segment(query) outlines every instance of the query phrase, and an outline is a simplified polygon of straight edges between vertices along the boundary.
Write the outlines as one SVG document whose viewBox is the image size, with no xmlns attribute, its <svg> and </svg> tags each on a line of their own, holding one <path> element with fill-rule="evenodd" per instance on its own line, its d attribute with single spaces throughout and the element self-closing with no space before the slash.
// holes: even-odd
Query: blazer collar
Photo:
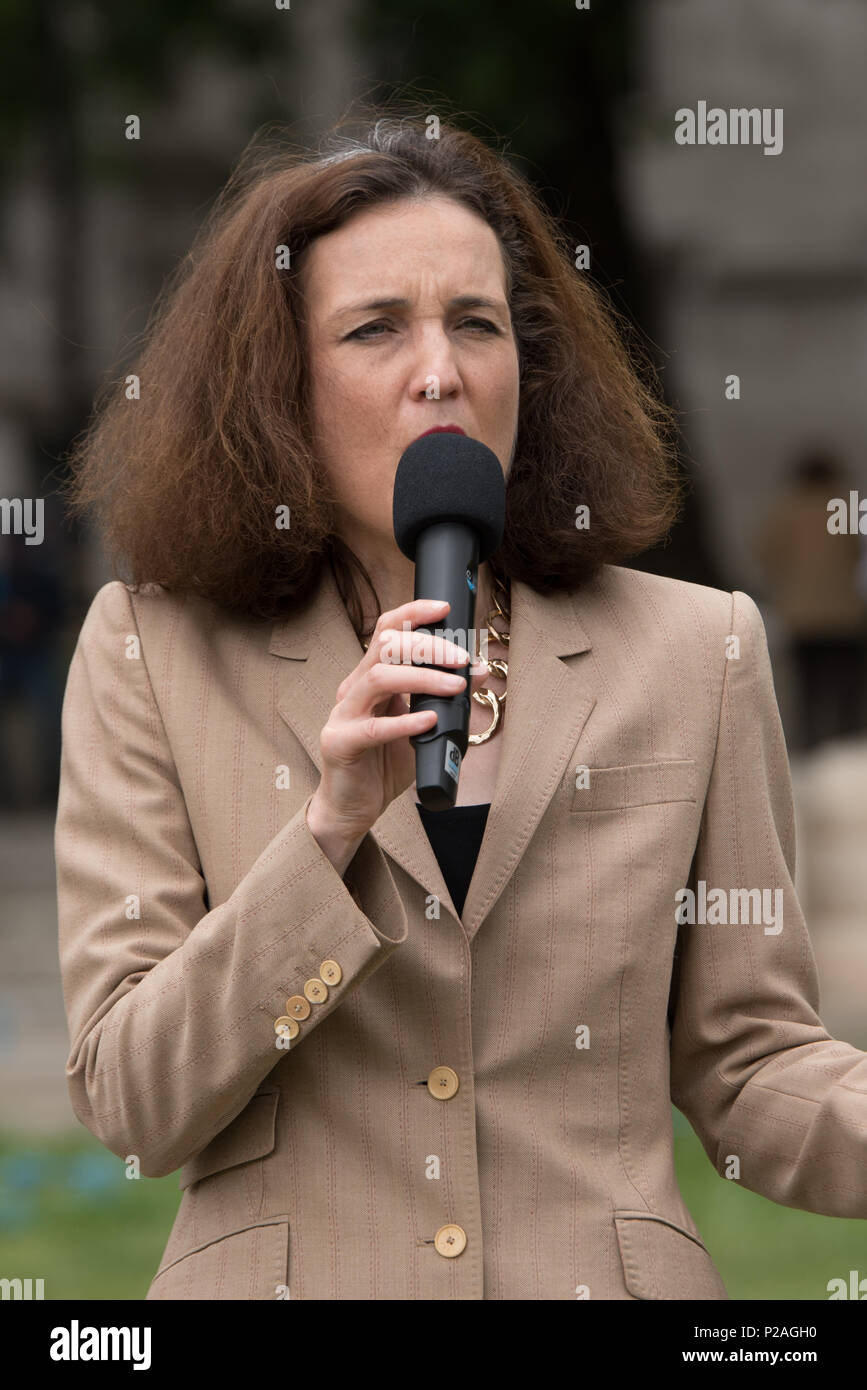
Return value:
<svg viewBox="0 0 867 1390">
<path fill-rule="evenodd" d="M 496 902 L 520 862 L 522 854 L 553 795 L 567 772 L 567 764 L 597 698 L 589 685 L 584 662 L 568 667 L 561 658 L 589 651 L 592 645 L 579 620 L 580 591 L 541 596 L 526 584 L 512 580 L 508 696 L 499 737 L 502 743 L 497 779 L 483 840 L 460 921 L 470 940 Z M 273 624 L 269 652 L 281 660 L 278 675 L 278 711 L 322 774 L 319 734 L 334 704 L 337 687 L 361 659 L 362 650 L 336 586 L 330 565 L 325 564 L 318 589 L 298 613 Z M 448 911 L 458 916 L 420 818 L 413 785 L 393 800 L 370 831 L 376 843 Z"/>
</svg>

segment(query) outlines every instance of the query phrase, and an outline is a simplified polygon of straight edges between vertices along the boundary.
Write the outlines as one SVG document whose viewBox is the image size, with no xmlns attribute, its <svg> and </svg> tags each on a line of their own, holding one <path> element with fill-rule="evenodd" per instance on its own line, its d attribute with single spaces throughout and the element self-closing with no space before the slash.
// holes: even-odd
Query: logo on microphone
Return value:
<svg viewBox="0 0 867 1390">
<path fill-rule="evenodd" d="M 469 589 L 475 594 L 477 589 L 475 577 L 469 567 L 466 571 L 466 577 Z"/>
<path fill-rule="evenodd" d="M 461 761 L 461 754 L 459 749 L 455 743 L 450 740 L 446 740 L 446 745 L 444 766 L 447 774 L 457 783 L 459 780 L 459 773 Z"/>
</svg>

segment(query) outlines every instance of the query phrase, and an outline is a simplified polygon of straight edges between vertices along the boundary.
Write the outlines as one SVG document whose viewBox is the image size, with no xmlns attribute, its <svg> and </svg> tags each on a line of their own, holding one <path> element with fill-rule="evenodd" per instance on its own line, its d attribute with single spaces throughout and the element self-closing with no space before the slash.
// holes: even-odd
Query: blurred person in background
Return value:
<svg viewBox="0 0 867 1390">
<path fill-rule="evenodd" d="M 56 574 L 46 566 L 46 550 L 41 546 L 27 546 L 21 536 L 0 536 L 0 761 L 4 770 L 0 779 L 0 810 L 29 810 L 52 802 L 57 792 L 60 745 L 60 712 L 63 686 L 57 658 L 56 639 L 64 624 L 67 608 L 63 590 Z"/>
<path fill-rule="evenodd" d="M 766 582 L 767 593 L 787 633 L 797 682 L 802 746 L 809 751 L 826 741 L 859 733 L 863 728 L 864 655 L 867 636 L 867 603 L 860 588 L 861 534 L 838 534 L 828 531 L 828 505 L 832 498 L 843 498 L 848 508 L 850 481 L 831 453 L 816 450 L 806 453 L 793 467 L 790 483 L 769 510 L 756 535 L 756 554 Z"/>
</svg>

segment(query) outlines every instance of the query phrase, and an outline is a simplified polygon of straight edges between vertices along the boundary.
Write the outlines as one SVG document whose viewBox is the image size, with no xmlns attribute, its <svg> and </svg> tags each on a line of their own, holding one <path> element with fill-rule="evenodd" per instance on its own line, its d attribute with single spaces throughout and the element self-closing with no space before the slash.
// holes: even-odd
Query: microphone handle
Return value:
<svg viewBox="0 0 867 1390">
<path fill-rule="evenodd" d="M 415 554 L 415 598 L 448 600 L 450 606 L 441 626 L 422 625 L 417 629 L 445 637 L 472 652 L 478 576 L 479 537 L 474 529 L 459 521 L 443 521 L 424 528 L 417 538 Z M 462 668 L 442 666 L 431 669 L 459 671 L 467 680 L 466 690 L 450 697 L 413 692 L 410 698 L 410 712 L 435 709 L 438 722 L 431 729 L 409 739 L 416 751 L 416 780 L 417 800 L 428 810 L 443 810 L 454 806 L 458 788 L 461 762 L 468 743 L 470 707 L 470 663 Z"/>
</svg>

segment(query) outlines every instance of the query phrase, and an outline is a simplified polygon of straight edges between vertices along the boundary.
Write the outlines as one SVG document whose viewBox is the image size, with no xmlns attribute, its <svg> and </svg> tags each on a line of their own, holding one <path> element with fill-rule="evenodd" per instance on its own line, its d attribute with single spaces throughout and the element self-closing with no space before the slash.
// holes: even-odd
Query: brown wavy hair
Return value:
<svg viewBox="0 0 867 1390">
<path fill-rule="evenodd" d="M 499 239 L 520 366 L 520 398 L 516 448 L 507 483 L 505 533 L 490 569 L 503 582 L 516 577 L 541 593 L 576 588 L 607 564 L 632 557 L 664 539 L 680 512 L 682 479 L 676 461 L 674 417 L 658 392 L 655 375 L 630 326 L 573 263 L 565 236 L 507 155 L 449 118 L 432 140 L 423 111 L 368 107 L 332 125 L 315 153 L 293 147 L 281 129 L 276 149 L 251 142 L 182 261 L 167 279 L 141 335 L 133 365 L 110 377 L 97 392 L 92 420 L 66 456 L 71 474 L 60 487 L 73 514 L 93 513 L 115 574 L 134 588 L 155 582 L 170 591 L 195 593 L 250 619 L 277 619 L 310 595 L 329 561 L 356 632 L 363 634 L 359 583 L 367 583 L 381 612 L 372 577 L 334 530 L 334 496 L 314 452 L 309 415 L 309 384 L 303 349 L 304 302 L 298 278 L 309 245 L 363 209 L 405 198 L 446 195 L 485 219 Z M 133 371 L 140 381 L 140 399 L 128 399 L 126 378 Z M 589 530 L 574 526 L 577 505 L 589 506 Z M 289 529 L 277 529 L 275 508 L 289 506 Z M 279 268 L 279 247 L 289 247 L 290 267 Z"/>
</svg>

